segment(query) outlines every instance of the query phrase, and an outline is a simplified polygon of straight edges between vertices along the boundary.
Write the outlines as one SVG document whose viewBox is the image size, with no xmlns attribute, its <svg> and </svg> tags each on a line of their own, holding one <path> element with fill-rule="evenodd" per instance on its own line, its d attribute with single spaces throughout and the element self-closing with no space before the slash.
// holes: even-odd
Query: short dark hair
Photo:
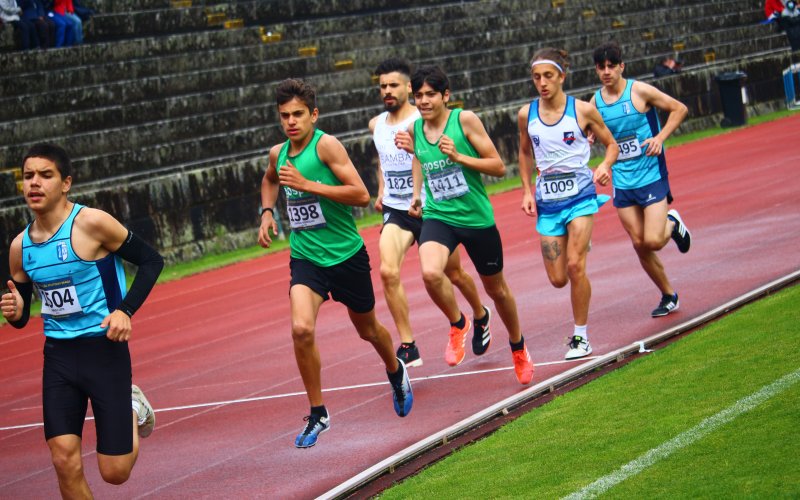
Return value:
<svg viewBox="0 0 800 500">
<path fill-rule="evenodd" d="M 426 83 L 432 87 L 436 91 L 442 94 L 446 91 L 450 89 L 450 83 L 448 78 L 444 71 L 437 66 L 428 66 L 415 71 L 411 77 L 412 92 L 416 92 Z"/>
<path fill-rule="evenodd" d="M 381 62 L 376 68 L 374 73 L 378 76 L 394 72 L 397 72 L 404 75 L 409 78 L 410 78 L 412 72 L 411 65 L 407 60 L 400 58 L 390 58 Z"/>
<path fill-rule="evenodd" d="M 616 41 L 611 40 L 611 41 L 606 42 L 596 48 L 593 53 L 593 58 L 595 65 L 600 65 L 608 61 L 612 64 L 617 65 L 623 62 L 621 49 L 619 45 Z"/>
<path fill-rule="evenodd" d="M 73 177 L 73 171 L 71 161 L 69 156 L 65 149 L 57 145 L 50 143 L 37 143 L 29 148 L 23 158 L 23 167 L 28 158 L 44 158 L 54 163 L 62 178 Z"/>
<path fill-rule="evenodd" d="M 311 113 L 316 107 L 316 91 L 312 85 L 300 79 L 288 78 L 279 83 L 276 89 L 276 98 L 278 107 L 290 101 L 296 97 L 306 105 Z"/>
</svg>

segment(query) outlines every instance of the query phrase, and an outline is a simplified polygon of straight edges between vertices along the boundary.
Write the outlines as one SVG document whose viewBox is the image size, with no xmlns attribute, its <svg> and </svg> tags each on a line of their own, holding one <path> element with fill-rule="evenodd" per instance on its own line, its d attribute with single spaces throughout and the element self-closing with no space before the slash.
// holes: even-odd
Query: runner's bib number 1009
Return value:
<svg viewBox="0 0 800 500">
<path fill-rule="evenodd" d="M 317 229 L 326 227 L 327 223 L 322 210 L 319 200 L 316 196 L 303 196 L 305 197 L 287 198 L 287 212 L 292 230 L 300 230 Z"/>
<path fill-rule="evenodd" d="M 556 173 L 549 175 L 543 175 L 540 179 L 540 193 L 543 201 L 547 201 L 560 200 L 574 196 L 579 193 L 578 185 L 575 173 Z"/>
</svg>

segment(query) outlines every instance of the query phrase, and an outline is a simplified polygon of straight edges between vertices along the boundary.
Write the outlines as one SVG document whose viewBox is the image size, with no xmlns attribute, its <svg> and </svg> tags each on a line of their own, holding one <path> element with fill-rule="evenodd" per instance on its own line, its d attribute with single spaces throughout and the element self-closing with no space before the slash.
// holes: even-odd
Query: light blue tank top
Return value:
<svg viewBox="0 0 800 500">
<path fill-rule="evenodd" d="M 72 229 L 75 218 L 83 206 L 75 203 L 69 216 L 55 234 L 45 242 L 33 243 L 29 235 L 30 224 L 24 231 L 22 245 L 23 269 L 33 282 L 42 301 L 42 316 L 44 320 L 44 334 L 49 337 L 64 339 L 81 337 L 104 336 L 107 330 L 99 326 L 106 315 L 116 309 L 126 293 L 126 282 L 123 267 L 118 257 L 112 253 L 96 261 L 83 261 L 76 255 L 71 244 Z"/>
<path fill-rule="evenodd" d="M 613 104 L 606 104 L 599 89 L 595 94 L 595 104 L 603 119 L 615 138 L 620 148 L 620 153 L 617 161 L 613 167 L 613 187 L 621 189 L 633 189 L 640 188 L 666 177 L 666 164 L 663 150 L 659 156 L 646 156 L 641 146 L 642 141 L 659 134 L 660 126 L 656 110 L 653 106 L 648 112 L 642 113 L 635 108 L 631 99 L 631 91 L 634 80 L 628 79 L 623 95 Z"/>
<path fill-rule="evenodd" d="M 593 173 L 588 166 L 590 155 L 590 145 L 578 122 L 575 106 L 575 99 L 568 95 L 564 113 L 557 123 L 549 125 L 542 122 L 539 113 L 539 98 L 532 101 L 529 109 L 527 129 L 531 142 L 538 172 L 535 191 L 537 210 L 542 213 L 557 213 L 587 198 L 596 196 L 596 189 L 593 182 Z"/>
</svg>

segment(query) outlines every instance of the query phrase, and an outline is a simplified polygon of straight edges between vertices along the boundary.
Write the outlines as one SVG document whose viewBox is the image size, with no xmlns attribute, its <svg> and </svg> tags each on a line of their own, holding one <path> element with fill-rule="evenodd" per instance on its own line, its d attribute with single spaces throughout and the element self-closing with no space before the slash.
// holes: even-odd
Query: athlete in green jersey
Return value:
<svg viewBox="0 0 800 500">
<path fill-rule="evenodd" d="M 361 338 L 371 343 L 383 361 L 391 384 L 395 411 L 401 418 L 410 412 L 413 402 L 411 387 L 405 366 L 395 356 L 389 331 L 376 319 L 368 255 L 362 239 L 356 230 L 351 211 L 351 206 L 365 206 L 370 202 L 369 194 L 342 144 L 335 138 L 315 129 L 318 113 L 314 88 L 300 80 L 290 79 L 279 83 L 276 92 L 281 127 L 289 140 L 270 149 L 268 166 L 261 185 L 262 216 L 258 242 L 266 248 L 273 242 L 268 232 L 277 233 L 274 209 L 281 186 L 286 194 L 287 210 L 291 228 L 290 295 L 292 318 L 292 334 L 295 356 L 311 407 L 307 423 L 295 440 L 295 447 L 304 448 L 315 445 L 319 434 L 330 429 L 330 418 L 322 399 L 320 355 L 315 342 L 315 325 L 320 306 L 329 296 L 347 306 L 349 317 Z"/>
<path fill-rule="evenodd" d="M 451 326 L 444 360 L 452 367 L 463 362 L 465 338 L 470 326 L 469 321 L 460 311 L 453 292 L 453 287 L 445 272 L 449 257 L 459 244 L 463 244 L 477 270 L 485 290 L 492 300 L 508 332 L 516 375 L 520 383 L 527 384 L 532 380 L 533 366 L 521 333 L 515 299 L 504 278 L 502 245 L 491 207 L 480 176 L 484 174 L 500 177 L 505 174 L 505 166 L 479 118 L 472 111 L 448 110 L 446 104 L 450 98 L 449 80 L 443 71 L 436 66 L 416 70 L 411 79 L 412 89 L 421 118 L 405 132 L 398 132 L 395 139 L 397 146 L 415 154 L 412 169 L 414 191 L 410 211 L 412 215 L 420 215 L 422 185 L 426 191 L 426 204 L 424 209 L 419 251 L 424 283 L 431 298 L 447 317 Z M 482 355 L 488 349 L 491 338 L 487 323 L 485 328 L 476 329 L 472 342 L 473 354 Z"/>
</svg>

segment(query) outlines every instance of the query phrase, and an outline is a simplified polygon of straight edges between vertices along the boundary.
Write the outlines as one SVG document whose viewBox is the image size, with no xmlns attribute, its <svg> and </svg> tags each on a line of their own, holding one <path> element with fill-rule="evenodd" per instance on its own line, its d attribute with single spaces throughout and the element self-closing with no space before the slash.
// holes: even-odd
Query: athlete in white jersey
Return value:
<svg viewBox="0 0 800 500">
<path fill-rule="evenodd" d="M 611 180 L 611 166 L 616 160 L 619 149 L 597 110 L 588 103 L 567 96 L 562 89 L 568 66 L 568 57 L 565 51 L 546 47 L 536 53 L 531 62 L 532 79 L 540 97 L 519 109 L 518 122 L 520 136 L 519 165 L 523 189 L 522 209 L 529 216 L 537 216 L 537 230 L 540 234 L 543 260 L 550 283 L 558 289 L 570 282 L 574 330 L 570 340 L 566 359 L 580 358 L 592 352 L 587 333 L 588 313 L 592 287 L 586 274 L 586 261 L 593 225 L 593 215 L 599 208 L 594 182 L 604 186 Z M 588 167 L 589 149 L 587 134 L 590 130 L 606 148 L 605 157 L 593 173 Z M 532 185 L 534 161 L 534 154 L 538 173 L 535 189 Z"/>
<path fill-rule="evenodd" d="M 378 193 L 374 207 L 383 213 L 383 226 L 379 243 L 381 259 L 381 277 L 386 301 L 395 322 L 401 343 L 396 355 L 409 367 L 422 365 L 423 361 L 416 345 L 410 324 L 407 299 L 400 278 L 400 269 L 405 255 L 414 242 L 419 240 L 422 222 L 420 218 L 409 215 L 410 202 L 413 194 L 412 170 L 412 154 L 396 147 L 394 137 L 398 131 L 404 131 L 421 116 L 408 99 L 410 92 L 410 64 L 404 60 L 392 58 L 384 61 L 374 71 L 379 78 L 380 92 L 386 111 L 370 120 L 369 126 L 379 157 Z M 475 333 L 486 350 L 490 340 L 488 309 L 483 306 L 472 278 L 461 266 L 459 252 L 455 251 L 448 262 L 447 275 L 459 289 L 472 308 L 475 319 Z"/>
</svg>

